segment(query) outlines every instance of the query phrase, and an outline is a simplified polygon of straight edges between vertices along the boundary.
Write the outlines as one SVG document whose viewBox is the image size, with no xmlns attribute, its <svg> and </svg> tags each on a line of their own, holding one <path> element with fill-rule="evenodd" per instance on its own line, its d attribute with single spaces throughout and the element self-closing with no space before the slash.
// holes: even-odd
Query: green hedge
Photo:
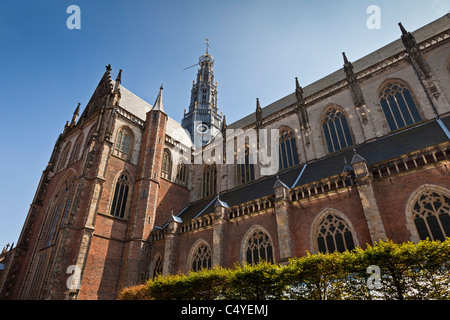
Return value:
<svg viewBox="0 0 450 320">
<path fill-rule="evenodd" d="M 125 289 L 120 294 L 119 299 L 128 300 L 205 300 L 226 299 L 255 300 L 276 299 L 280 300 L 299 299 L 319 300 L 328 299 L 400 299 L 450 299 L 450 237 L 445 241 L 422 241 L 417 244 L 409 243 L 397 244 L 391 241 L 381 241 L 363 250 L 359 248 L 342 253 L 308 255 L 304 257 L 291 259 L 287 265 L 280 266 L 264 262 L 254 265 L 247 264 L 230 269 L 218 267 L 182 275 L 159 276 L 150 280 L 145 284 Z M 368 270 L 369 265 L 378 267 L 380 278 Z M 375 285 L 369 289 L 368 284 Z"/>
</svg>

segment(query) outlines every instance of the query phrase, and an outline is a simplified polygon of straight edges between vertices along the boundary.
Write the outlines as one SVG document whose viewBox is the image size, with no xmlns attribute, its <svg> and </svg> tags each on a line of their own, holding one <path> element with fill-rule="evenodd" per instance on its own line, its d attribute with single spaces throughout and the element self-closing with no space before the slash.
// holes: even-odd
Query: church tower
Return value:
<svg viewBox="0 0 450 320">
<path fill-rule="evenodd" d="M 217 96 L 217 82 L 214 84 L 214 72 L 213 68 L 214 64 L 214 60 L 208 51 L 208 39 L 206 40 L 207 46 L 206 51 L 203 55 L 199 57 L 199 67 L 196 81 L 193 81 L 193 86 L 191 92 L 191 98 L 188 112 L 185 111 L 182 121 L 182 126 L 189 131 L 190 135 L 195 144 L 194 136 L 202 136 L 202 144 L 209 142 L 212 137 L 220 131 L 222 118 L 218 115 Z"/>
</svg>

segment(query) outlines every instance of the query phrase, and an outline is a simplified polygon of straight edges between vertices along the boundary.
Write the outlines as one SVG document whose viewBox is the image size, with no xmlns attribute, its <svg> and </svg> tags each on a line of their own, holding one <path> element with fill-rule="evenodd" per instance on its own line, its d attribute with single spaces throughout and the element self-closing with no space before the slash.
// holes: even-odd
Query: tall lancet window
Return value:
<svg viewBox="0 0 450 320">
<path fill-rule="evenodd" d="M 188 176 L 188 167 L 184 162 L 180 162 L 177 167 L 176 183 L 177 183 L 183 186 L 187 186 Z"/>
<path fill-rule="evenodd" d="M 299 162 L 294 132 L 289 128 L 284 127 L 280 129 L 279 134 L 279 170 L 283 170 L 299 164 Z"/>
<path fill-rule="evenodd" d="M 116 183 L 112 204 L 111 209 L 111 215 L 122 219 L 125 217 L 125 213 L 128 197 L 129 190 L 129 186 L 130 182 L 128 177 L 126 174 L 122 174 L 119 178 Z"/>
<path fill-rule="evenodd" d="M 322 125 L 324 134 L 328 149 L 329 153 L 334 152 L 353 145 L 353 141 L 352 138 L 345 114 L 337 108 L 330 108 L 326 113 Z"/>
<path fill-rule="evenodd" d="M 380 103 L 391 131 L 399 129 L 417 122 L 421 121 L 421 117 L 410 91 L 407 85 L 401 81 L 397 80 L 389 82 L 382 87 L 379 94 Z"/>
<path fill-rule="evenodd" d="M 170 151 L 167 149 L 165 149 L 163 153 L 162 165 L 161 172 L 161 176 L 166 179 L 170 180 L 171 179 L 172 163 Z"/>
<path fill-rule="evenodd" d="M 202 180 L 202 197 L 207 197 L 213 195 L 217 193 L 216 180 L 217 170 L 215 165 L 213 164 L 214 165 L 209 165 L 204 168 Z"/>
<path fill-rule="evenodd" d="M 236 176 L 237 183 L 238 185 L 246 183 L 254 180 L 255 178 L 254 165 L 254 159 L 253 159 L 251 154 L 250 153 L 250 149 L 248 144 L 246 144 L 244 153 L 241 157 L 237 159 Z"/>
<path fill-rule="evenodd" d="M 117 136 L 115 147 L 115 154 L 125 159 L 127 159 L 129 155 L 131 150 L 132 138 L 132 134 L 130 130 L 126 128 L 122 128 L 119 132 Z"/>
</svg>

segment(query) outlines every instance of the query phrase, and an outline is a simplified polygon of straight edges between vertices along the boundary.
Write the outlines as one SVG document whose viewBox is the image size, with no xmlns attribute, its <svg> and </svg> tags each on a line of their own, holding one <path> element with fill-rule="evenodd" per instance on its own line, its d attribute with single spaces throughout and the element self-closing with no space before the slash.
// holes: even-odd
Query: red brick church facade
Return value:
<svg viewBox="0 0 450 320">
<path fill-rule="evenodd" d="M 164 110 L 162 86 L 152 106 L 122 86 L 121 73 L 113 81 L 109 65 L 81 115 L 79 105 L 57 140 L 47 167 L 44 171 L 16 246 L 0 254 L 0 299 L 115 299 L 122 288 L 141 283 L 157 274 L 175 274 L 219 265 L 232 268 L 236 263 L 253 263 L 263 259 L 282 264 L 290 258 L 312 253 L 349 250 L 386 239 L 401 242 L 425 239 L 441 240 L 450 235 L 450 89 L 450 16 L 446 15 L 411 33 L 400 25 L 401 38 L 352 63 L 345 56 L 343 68 L 303 88 L 296 79 L 293 93 L 261 108 L 258 99 L 255 112 L 228 125 L 224 117 L 218 116 L 213 71 L 214 61 L 208 52 L 200 57 L 197 81 L 193 86 L 190 110 L 183 121 L 205 114 L 212 115 L 203 124 L 239 150 L 252 148 L 251 132 L 256 132 L 257 146 L 262 140 L 259 129 L 278 129 L 280 167 L 275 174 L 261 174 L 260 164 L 249 164 L 247 155 L 240 164 L 192 162 L 198 153 L 206 150 L 211 143 L 196 147 L 192 139 L 193 132 L 169 117 Z M 242 145 L 235 144 L 237 130 L 244 137 Z M 216 147 L 215 152 L 223 152 L 223 158 L 236 156 Z M 185 155 L 186 163 L 176 160 Z"/>
</svg>

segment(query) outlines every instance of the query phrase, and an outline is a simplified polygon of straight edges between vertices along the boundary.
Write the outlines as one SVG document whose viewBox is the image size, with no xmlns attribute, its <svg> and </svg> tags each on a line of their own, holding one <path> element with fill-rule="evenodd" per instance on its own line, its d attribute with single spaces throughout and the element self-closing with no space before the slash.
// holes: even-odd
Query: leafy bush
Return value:
<svg viewBox="0 0 450 320">
<path fill-rule="evenodd" d="M 317 254 L 291 259 L 287 265 L 281 266 L 265 262 L 254 265 L 245 264 L 231 269 L 217 267 L 187 274 L 170 275 L 165 277 L 161 276 L 148 280 L 146 284 L 127 288 L 121 292 L 119 299 L 128 300 L 168 300 L 172 299 L 193 300 L 237 299 L 245 300 L 288 299 L 328 300 L 341 299 L 399 299 L 450 299 L 450 238 L 443 242 L 426 240 L 415 244 L 409 242 L 400 244 L 389 241 L 380 241 L 364 249 L 358 248 L 343 253 Z M 368 266 L 375 266 L 379 272 L 379 277 L 368 270 Z M 368 282 L 375 285 L 369 289 Z"/>
</svg>

